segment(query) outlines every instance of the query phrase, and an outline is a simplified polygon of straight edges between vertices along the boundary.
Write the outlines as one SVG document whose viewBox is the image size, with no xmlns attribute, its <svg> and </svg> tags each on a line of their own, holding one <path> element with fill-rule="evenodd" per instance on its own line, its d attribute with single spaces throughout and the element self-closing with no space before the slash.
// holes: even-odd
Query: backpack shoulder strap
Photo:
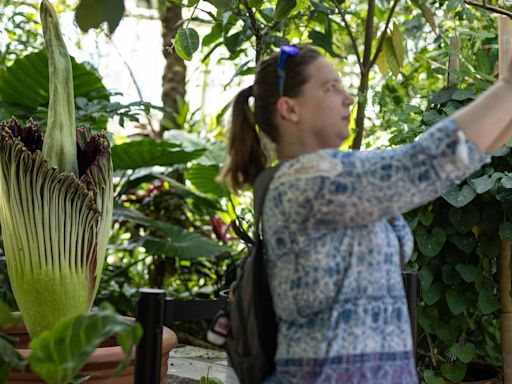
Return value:
<svg viewBox="0 0 512 384">
<path fill-rule="evenodd" d="M 273 167 L 268 168 L 261 172 L 257 177 L 254 183 L 253 190 L 254 200 L 253 198 L 254 208 L 254 224 L 255 242 L 260 236 L 260 224 L 265 197 L 270 183 L 274 176 L 277 170 L 280 168 L 281 164 L 279 164 Z"/>
</svg>

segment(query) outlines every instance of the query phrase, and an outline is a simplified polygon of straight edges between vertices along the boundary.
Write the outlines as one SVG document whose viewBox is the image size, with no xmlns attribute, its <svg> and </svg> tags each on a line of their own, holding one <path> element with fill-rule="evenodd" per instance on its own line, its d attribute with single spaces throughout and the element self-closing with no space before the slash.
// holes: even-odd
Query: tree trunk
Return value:
<svg viewBox="0 0 512 384">
<path fill-rule="evenodd" d="M 163 52 L 166 62 L 162 82 L 163 89 L 162 94 L 162 98 L 163 106 L 174 111 L 178 111 L 178 99 L 184 99 L 185 95 L 186 66 L 184 60 L 180 58 L 174 50 L 169 50 L 168 47 L 170 47 L 182 20 L 181 6 L 173 2 L 167 2 L 166 7 L 160 11 L 160 15 L 162 26 L 163 48 Z M 172 112 L 166 112 L 164 115 L 160 125 L 160 136 L 166 130 L 174 128 L 180 128 L 177 123 Z"/>
<path fill-rule="evenodd" d="M 356 131 L 354 139 L 352 145 L 352 149 L 359 150 L 361 146 L 364 133 L 364 129 L 365 113 L 367 105 L 368 92 L 369 78 L 369 71 L 365 71 L 365 72 L 361 74 L 361 79 L 360 84 L 358 89 L 357 102 L 357 111 L 355 123 L 356 127 L 355 129 Z"/>
<path fill-rule="evenodd" d="M 448 88 L 456 86 L 458 78 L 454 72 L 458 71 L 460 67 L 459 55 L 460 55 L 460 36 L 451 36 L 450 39 L 450 48 L 448 70 L 449 68 L 448 75 L 448 83 L 447 81 Z"/>
</svg>

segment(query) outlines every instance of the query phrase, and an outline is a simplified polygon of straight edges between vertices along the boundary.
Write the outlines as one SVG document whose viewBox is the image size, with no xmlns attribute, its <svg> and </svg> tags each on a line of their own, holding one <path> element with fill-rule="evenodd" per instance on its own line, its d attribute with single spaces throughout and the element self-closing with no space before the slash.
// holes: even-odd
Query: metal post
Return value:
<svg viewBox="0 0 512 384">
<path fill-rule="evenodd" d="M 407 301 L 411 325 L 412 336 L 413 340 L 413 350 L 416 355 L 417 341 L 418 317 L 418 310 L 420 290 L 419 281 L 419 276 L 418 272 L 412 271 L 402 272 L 402 275 Z"/>
<path fill-rule="evenodd" d="M 163 324 L 164 312 L 164 305 L 165 291 L 160 289 L 140 289 L 140 297 L 137 303 L 137 310 L 136 319 L 142 326 L 144 333 L 136 349 L 135 376 L 135 384 L 160 384 L 160 378 Z"/>
</svg>

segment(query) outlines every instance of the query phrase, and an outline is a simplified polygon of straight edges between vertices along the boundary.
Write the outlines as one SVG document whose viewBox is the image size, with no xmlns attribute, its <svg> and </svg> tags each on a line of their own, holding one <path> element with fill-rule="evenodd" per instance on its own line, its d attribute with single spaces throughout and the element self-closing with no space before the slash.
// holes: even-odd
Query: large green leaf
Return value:
<svg viewBox="0 0 512 384">
<path fill-rule="evenodd" d="M 76 22 L 82 31 L 86 32 L 91 28 L 98 28 L 103 22 L 107 22 L 109 28 L 109 32 L 112 34 L 119 24 L 123 16 L 125 8 L 123 0 L 81 0 L 76 8 L 75 17 Z"/>
<path fill-rule="evenodd" d="M 172 143 L 145 138 L 141 140 L 132 141 L 116 145 L 112 147 L 112 152 L 113 166 L 115 170 L 126 169 L 134 169 L 159 165 L 160 166 L 170 166 L 178 164 L 184 164 L 201 156 L 205 151 L 204 149 L 192 150 L 186 150 L 179 144 Z"/>
<path fill-rule="evenodd" d="M 36 338 L 31 341 L 30 346 L 32 352 L 29 358 L 30 368 L 48 383 L 57 384 L 68 384 L 84 365 L 92 352 L 99 346 L 102 341 L 115 334 L 118 342 L 126 356 L 114 373 L 119 373 L 125 368 L 131 357 L 132 351 L 142 335 L 142 329 L 137 323 L 124 319 L 106 307 L 102 307 L 102 309 L 85 314 L 71 317 L 62 321 L 50 330 L 42 333 Z"/>
<path fill-rule="evenodd" d="M 46 50 L 42 50 L 37 52 L 27 55 L 17 60 L 10 66 L 0 72 L 0 98 L 5 103 L 12 105 L 22 106 L 29 109 L 35 109 L 39 107 L 47 107 L 49 100 L 49 92 L 48 87 L 49 81 L 48 62 Z M 108 94 L 99 76 L 84 64 L 79 64 L 71 57 L 72 62 L 74 93 L 75 98 L 82 97 L 89 97 L 93 93 L 98 97 L 108 99 Z"/>
<path fill-rule="evenodd" d="M 219 166 L 215 165 L 211 165 L 193 164 L 189 169 L 186 174 L 187 179 L 189 179 L 193 186 L 203 193 L 214 195 L 220 197 L 227 196 L 229 192 L 227 188 L 217 182 L 216 179 L 219 174 Z"/>
<path fill-rule="evenodd" d="M 199 46 L 199 36 L 196 30 L 192 28 L 180 28 L 177 32 L 174 40 L 176 52 L 182 59 L 187 60 L 191 60 L 194 53 L 198 50 Z"/>
</svg>

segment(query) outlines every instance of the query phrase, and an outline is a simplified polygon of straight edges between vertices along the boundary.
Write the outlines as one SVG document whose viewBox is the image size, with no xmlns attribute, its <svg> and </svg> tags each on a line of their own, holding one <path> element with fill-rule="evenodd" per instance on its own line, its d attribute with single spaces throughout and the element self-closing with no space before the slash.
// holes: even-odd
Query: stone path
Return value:
<svg viewBox="0 0 512 384">
<path fill-rule="evenodd" d="M 169 359 L 168 372 L 165 384 L 194 384 L 199 383 L 200 378 L 206 375 L 220 379 L 225 384 L 239 384 L 238 380 L 232 369 L 227 363 L 227 357 L 225 352 L 217 351 L 193 346 L 179 345 L 170 352 Z"/>
</svg>

